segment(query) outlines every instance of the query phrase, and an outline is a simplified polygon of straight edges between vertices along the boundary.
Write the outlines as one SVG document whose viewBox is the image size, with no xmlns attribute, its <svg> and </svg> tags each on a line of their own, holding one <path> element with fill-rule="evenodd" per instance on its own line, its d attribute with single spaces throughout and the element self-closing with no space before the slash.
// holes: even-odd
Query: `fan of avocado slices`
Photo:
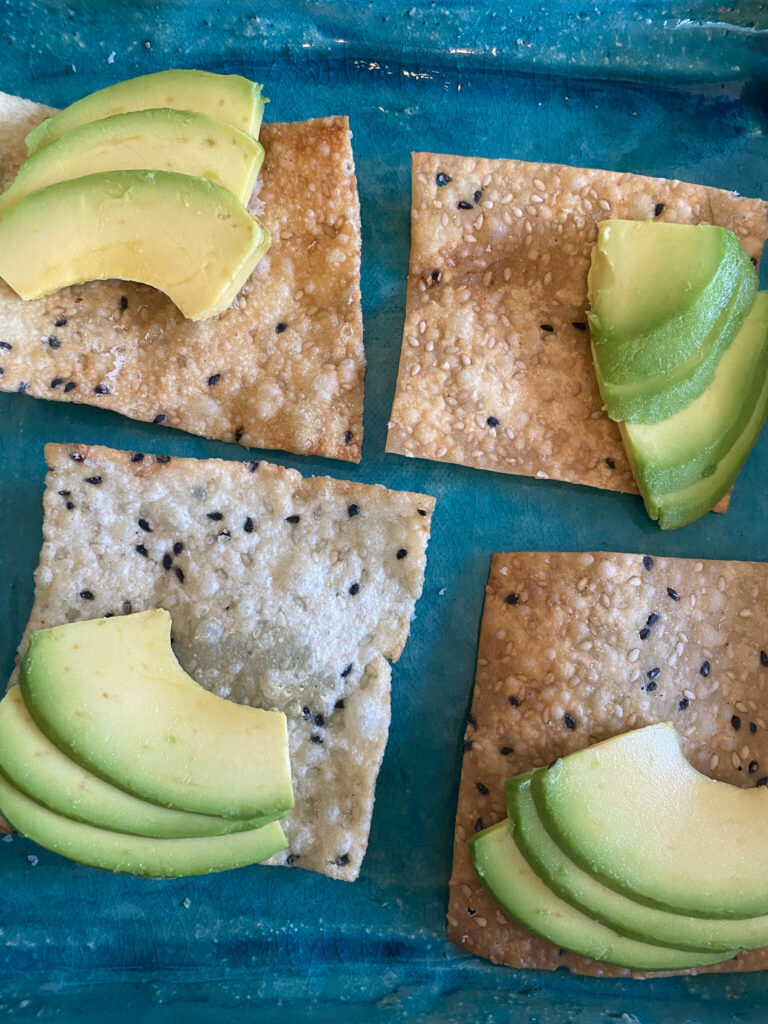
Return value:
<svg viewBox="0 0 768 1024">
<path fill-rule="evenodd" d="M 710 511 L 730 489 L 756 441 L 768 415 L 768 292 L 758 293 L 756 271 L 735 234 L 717 226 L 609 220 L 600 224 L 589 275 L 590 326 L 597 379 L 607 415 L 619 423 L 629 461 L 649 515 L 665 530 L 684 526 Z"/>
</svg>

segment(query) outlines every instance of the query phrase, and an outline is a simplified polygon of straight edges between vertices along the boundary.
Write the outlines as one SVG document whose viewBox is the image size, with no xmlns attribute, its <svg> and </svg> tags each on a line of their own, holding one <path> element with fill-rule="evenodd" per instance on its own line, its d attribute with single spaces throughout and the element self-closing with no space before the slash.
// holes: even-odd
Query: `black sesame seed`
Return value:
<svg viewBox="0 0 768 1024">
<path fill-rule="evenodd" d="M 473 740 L 465 740 L 463 743 L 463 752 L 465 753 L 471 751 L 473 747 Z"/>
<path fill-rule="evenodd" d="M 128 299 L 124 294 L 120 299 L 120 307 L 124 312 L 128 307 Z"/>
<path fill-rule="evenodd" d="M 505 603 L 512 605 L 516 605 L 519 600 L 519 593 L 512 592 L 507 595 L 505 599 Z"/>
<path fill-rule="evenodd" d="M 762 666 L 768 668 L 768 653 L 764 650 L 760 650 L 760 662 Z"/>
<path fill-rule="evenodd" d="M 433 283 L 438 283 L 441 278 L 441 271 L 438 269 L 433 269 L 431 273 L 431 279 Z"/>
<path fill-rule="evenodd" d="M 5 372 L 4 367 L 0 367 L 0 378 L 2 375 L 3 377 Z"/>
<path fill-rule="evenodd" d="M 68 497 L 70 496 L 71 492 L 70 490 L 60 490 L 57 492 L 59 496 Z"/>
<path fill-rule="evenodd" d="M 658 621 L 659 617 L 658 613 L 653 612 L 649 614 L 646 623 L 647 627 L 652 627 Z"/>
<path fill-rule="evenodd" d="M 359 583 L 355 582 L 349 588 L 348 593 L 353 596 L 357 595 L 360 589 Z"/>
<path fill-rule="evenodd" d="M 675 601 L 679 601 L 679 593 L 673 588 L 667 586 L 667 593 L 670 598 Z"/>
<path fill-rule="evenodd" d="M 768 785 L 768 776 L 764 776 L 757 779 L 755 785 L 757 787 L 764 786 Z"/>
<path fill-rule="evenodd" d="M 554 327 L 549 324 L 544 323 L 540 325 L 540 329 L 547 333 L 554 333 Z"/>
<path fill-rule="evenodd" d="M 168 464 L 171 460 L 171 456 L 167 455 L 154 455 L 153 457 L 155 462 L 161 464 Z"/>
<path fill-rule="evenodd" d="M 484 827 L 483 818 L 477 818 L 474 827 L 474 831 L 477 832 L 482 831 Z"/>
<path fill-rule="evenodd" d="M 144 544 L 138 544 L 135 548 L 136 552 L 144 557 L 148 557 L 148 551 Z"/>
<path fill-rule="evenodd" d="M 243 528 L 246 533 L 253 533 L 254 525 L 253 521 L 251 517 L 247 517 L 244 523 Z"/>
<path fill-rule="evenodd" d="M 336 858 L 336 862 L 335 862 L 337 866 L 344 866 L 348 865 L 350 860 L 349 855 L 345 853 Z"/>
<path fill-rule="evenodd" d="M 473 209 L 473 204 L 462 200 L 457 203 L 457 208 L 463 210 L 469 210 Z"/>
<path fill-rule="evenodd" d="M 644 568 L 648 571 L 652 570 L 653 564 L 653 559 L 650 555 L 643 556 L 643 562 Z"/>
<path fill-rule="evenodd" d="M 241 426 L 236 429 L 234 437 L 235 437 L 235 442 L 238 443 L 240 442 L 243 436 L 244 432 L 244 427 Z"/>
<path fill-rule="evenodd" d="M 13 348 L 11 344 L 4 341 L 0 341 L 0 349 L 4 350 L 9 351 Z"/>
<path fill-rule="evenodd" d="M 173 544 L 173 554 L 178 555 L 183 551 L 184 547 L 184 543 L 178 541 Z"/>
<path fill-rule="evenodd" d="M 71 501 L 67 501 L 65 506 L 67 510 L 71 510 L 75 508 L 75 504 Z"/>
<path fill-rule="evenodd" d="M 342 678 L 346 678 L 351 672 L 353 667 L 353 663 L 349 663 L 341 672 L 340 674 Z"/>
<path fill-rule="evenodd" d="M 62 327 L 67 325 L 67 317 L 58 317 L 54 322 L 56 327 Z"/>
<path fill-rule="evenodd" d="M 734 730 L 738 731 L 741 726 L 741 718 L 737 715 L 733 715 L 731 718 L 731 724 Z"/>
<path fill-rule="evenodd" d="M 645 640 L 650 634 L 650 628 L 644 627 L 639 631 L 639 635 L 640 639 Z"/>
<path fill-rule="evenodd" d="M 514 752 L 514 748 L 510 746 L 504 746 L 500 748 L 500 753 L 504 756 L 508 756 Z"/>
<path fill-rule="evenodd" d="M 467 716 L 468 722 L 473 728 L 477 728 L 477 722 L 474 715 L 471 711 Z"/>
<path fill-rule="evenodd" d="M 345 702 L 343 698 L 337 700 L 334 706 L 335 708 L 340 710 L 345 708 Z"/>
<path fill-rule="evenodd" d="M 705 660 L 702 664 L 700 668 L 700 675 L 707 678 L 710 673 L 711 668 L 709 660 Z"/>
<path fill-rule="evenodd" d="M 479 793 L 484 796 L 488 795 L 489 791 L 486 785 L 480 781 L 476 782 L 476 787 Z"/>
<path fill-rule="evenodd" d="M 138 522 L 139 527 L 145 532 L 153 532 L 152 528 L 146 519 L 140 518 Z"/>
<path fill-rule="evenodd" d="M 647 672 L 647 677 L 652 680 L 658 678 L 660 671 L 660 667 L 655 667 Z"/>
<path fill-rule="evenodd" d="M 343 440 L 346 445 L 350 444 L 353 439 L 353 433 L 351 430 L 347 430 L 343 436 Z"/>
<path fill-rule="evenodd" d="M 754 774 L 758 771 L 759 767 L 759 762 L 752 760 L 754 761 L 750 761 L 748 768 L 748 774 Z"/>
<path fill-rule="evenodd" d="M 309 706 L 304 706 L 302 709 L 302 714 L 304 719 L 307 720 L 311 717 L 311 712 Z"/>
<path fill-rule="evenodd" d="M 396 557 L 399 561 L 403 559 L 407 556 L 407 550 L 403 548 L 397 550 Z"/>
<path fill-rule="evenodd" d="M 678 706 L 678 710 L 682 710 L 687 709 L 690 703 L 689 699 L 684 697 L 679 701 Z"/>
<path fill-rule="evenodd" d="M 565 712 L 564 719 L 564 723 L 566 727 L 570 730 L 574 730 L 576 727 L 576 723 L 573 717 L 569 714 Z"/>
<path fill-rule="evenodd" d="M 476 190 L 473 195 L 473 199 L 475 204 L 477 204 L 481 201 L 482 197 L 482 190 Z"/>
<path fill-rule="evenodd" d="M 223 518 L 223 514 L 219 511 L 208 512 L 206 517 L 213 521 L 221 521 Z"/>
<path fill-rule="evenodd" d="M 102 483 L 102 476 L 93 476 L 85 479 L 85 482 L 96 486 Z"/>
<path fill-rule="evenodd" d="M 79 462 L 80 463 L 85 461 L 85 457 L 81 453 L 76 451 L 70 454 L 70 459 L 75 462 Z"/>
<path fill-rule="evenodd" d="M 750 722 L 749 725 L 749 729 L 751 734 L 756 734 L 757 730 L 757 726 L 754 722 Z"/>
<path fill-rule="evenodd" d="M 655 682 L 649 682 L 646 687 L 646 691 L 651 692 L 655 691 L 657 687 L 657 683 Z"/>
<path fill-rule="evenodd" d="M 756 257 L 752 257 L 750 259 L 752 264 L 756 269 L 758 265 L 758 261 Z"/>
<path fill-rule="evenodd" d="M 20 383 L 17 389 L 18 393 L 22 394 L 26 393 L 29 387 L 29 382 L 23 381 L 25 382 Z"/>
<path fill-rule="evenodd" d="M 71 381 L 65 385 L 63 389 L 65 393 L 69 393 L 77 387 L 76 383 Z"/>
<path fill-rule="evenodd" d="M 487 425 L 493 429 L 499 425 L 499 421 L 497 417 L 493 416 L 489 416 L 487 419 Z"/>
<path fill-rule="evenodd" d="M 258 460 L 253 460 L 249 462 L 249 470 L 251 473 L 255 472 L 258 468 L 260 464 Z"/>
<path fill-rule="evenodd" d="M 64 379 L 60 377 L 56 377 L 51 380 L 50 384 L 50 388 L 54 389 L 64 383 Z"/>
<path fill-rule="evenodd" d="M 422 509 L 418 508 L 420 509 L 417 509 L 417 513 L 421 516 L 426 516 L 426 510 Z"/>
<path fill-rule="evenodd" d="M 210 376 L 207 381 L 208 386 L 212 386 L 219 382 L 221 378 L 221 374 L 217 373 Z"/>
<path fill-rule="evenodd" d="M 142 463 L 145 457 L 144 453 L 137 452 L 132 455 L 130 462 L 135 463 Z"/>
<path fill-rule="evenodd" d="M 656 204 L 654 212 L 654 217 L 659 217 L 665 208 L 665 204 L 660 202 Z"/>
<path fill-rule="evenodd" d="M 319 744 L 323 744 L 323 739 L 320 735 L 315 733 L 316 734 L 312 734 L 310 738 L 312 743 Z"/>
<path fill-rule="evenodd" d="M 300 520 L 300 516 L 297 514 L 293 514 L 287 517 L 286 517 L 285 521 L 294 524 L 298 523 Z"/>
<path fill-rule="evenodd" d="M 170 553 L 164 553 L 162 560 L 162 564 L 163 568 L 167 571 L 171 569 L 173 564 L 172 557 Z"/>
<path fill-rule="evenodd" d="M 62 345 L 60 341 L 57 337 L 52 335 L 48 337 L 48 342 L 50 348 L 57 349 Z"/>
<path fill-rule="evenodd" d="M 607 466 L 611 469 L 615 469 L 615 460 L 611 457 L 605 457 L 604 461 Z"/>
<path fill-rule="evenodd" d="M 176 576 L 180 583 L 184 583 L 185 577 L 183 571 L 180 567 L 176 567 L 174 571 Z"/>
<path fill-rule="evenodd" d="M 468 904 L 467 908 L 467 912 L 469 916 L 473 916 L 476 914 L 476 910 L 470 906 Z"/>
<path fill-rule="evenodd" d="M 94 595 L 88 590 L 81 590 L 79 596 L 84 600 L 90 601 L 94 600 Z"/>
<path fill-rule="evenodd" d="M 451 177 L 443 172 L 439 172 L 436 176 L 436 183 L 439 188 L 448 184 L 452 181 Z"/>
<path fill-rule="evenodd" d="M 278 334 L 283 333 L 287 328 L 288 324 L 285 322 L 278 322 L 275 327 L 275 332 Z"/>
<path fill-rule="evenodd" d="M 318 713 L 314 717 L 314 724 L 320 727 L 324 726 L 325 722 L 324 716 Z"/>
<path fill-rule="evenodd" d="M 571 326 L 577 330 L 582 331 L 587 331 L 587 324 L 583 322 L 571 322 Z"/>
<path fill-rule="evenodd" d="M 348 517 L 351 518 L 357 516 L 360 512 L 360 507 L 356 504 L 350 504 L 347 509 Z"/>
<path fill-rule="evenodd" d="M 160 413 L 153 420 L 153 424 L 162 424 L 166 418 L 165 414 Z"/>
<path fill-rule="evenodd" d="M 510 695 L 508 699 L 509 704 L 515 707 L 520 706 L 521 702 L 519 698 L 514 695 Z"/>
<path fill-rule="evenodd" d="M 103 384 L 97 384 L 93 389 L 93 393 L 101 395 L 108 395 L 111 393 L 107 385 Z"/>
<path fill-rule="evenodd" d="M 225 530 L 221 530 L 217 535 L 217 537 L 231 537 L 231 535 L 230 531 Z"/>
<path fill-rule="evenodd" d="M 298 855 L 291 853 L 285 859 L 285 864 L 288 866 L 293 866 L 298 856 Z"/>
</svg>

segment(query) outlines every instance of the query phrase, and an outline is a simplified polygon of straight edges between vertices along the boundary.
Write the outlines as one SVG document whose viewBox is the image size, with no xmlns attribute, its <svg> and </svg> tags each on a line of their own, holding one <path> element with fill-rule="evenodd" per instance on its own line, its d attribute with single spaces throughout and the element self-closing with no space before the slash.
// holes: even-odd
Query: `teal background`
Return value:
<svg viewBox="0 0 768 1024">
<path fill-rule="evenodd" d="M 395 1021 L 665 1024 L 765 1021 L 768 1016 L 766 974 L 710 976 L 645 982 L 605 981 L 497 968 L 446 943 L 444 925 L 462 736 L 472 685 L 479 622 L 491 551 L 520 549 L 602 549 L 738 559 L 768 559 L 768 436 L 764 436 L 739 479 L 728 517 L 710 516 L 677 533 L 663 534 L 646 518 L 638 498 L 384 455 L 386 424 L 394 391 L 404 307 L 409 238 L 410 150 L 417 149 L 562 162 L 677 177 L 768 198 L 768 4 L 747 1 L 725 7 L 707 3 L 566 0 L 544 3 L 378 2 L 97 2 L 47 3 L 6 0 L 0 6 L 0 89 L 59 106 L 116 80 L 176 65 L 242 73 L 265 83 L 268 120 L 290 120 L 342 112 L 351 115 L 363 218 L 363 303 L 368 364 L 363 461 L 359 467 L 272 452 L 268 458 L 301 470 L 426 491 L 438 497 L 424 593 L 406 650 L 393 672 L 393 729 L 379 783 L 370 847 L 360 880 L 352 886 L 300 871 L 250 868 L 209 878 L 158 883 L 111 876 L 68 863 L 16 837 L 0 847 L 0 1016 L 11 1020 L 197 1022 Z M 244 459 L 246 451 L 88 408 L 4 394 L 0 396 L 0 669 L 7 674 L 32 601 L 32 574 L 39 551 L 45 440 L 92 442 L 178 455 Z"/>
</svg>

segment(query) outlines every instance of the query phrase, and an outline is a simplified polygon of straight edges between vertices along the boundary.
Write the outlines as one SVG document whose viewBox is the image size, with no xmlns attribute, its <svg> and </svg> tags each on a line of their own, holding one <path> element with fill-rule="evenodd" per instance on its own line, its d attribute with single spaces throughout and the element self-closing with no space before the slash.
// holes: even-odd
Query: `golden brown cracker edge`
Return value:
<svg viewBox="0 0 768 1024">
<path fill-rule="evenodd" d="M 586 316 L 588 268 L 599 222 L 607 217 L 718 224 L 735 231 L 749 255 L 758 262 L 768 233 L 768 203 L 705 186 L 633 174 L 512 160 L 419 153 L 413 154 L 411 247 L 404 330 L 397 385 L 387 440 L 387 452 L 503 472 L 638 493 L 616 424 L 603 413 L 592 360 Z"/>
<path fill-rule="evenodd" d="M 504 780 L 615 734 L 655 722 L 671 720 L 679 732 L 685 754 L 697 769 L 712 777 L 740 786 L 764 784 L 768 769 L 768 716 L 764 712 L 768 673 L 760 654 L 768 643 L 768 564 L 654 557 L 635 553 L 527 553 L 494 554 L 486 593 L 471 714 L 465 733 L 448 916 L 448 937 L 465 950 L 509 966 L 553 970 L 566 965 L 574 974 L 649 977 L 563 951 L 511 921 L 484 891 L 473 868 L 466 841 L 470 835 L 507 817 Z M 748 971 L 768 968 L 768 948 L 744 952 L 722 964 L 673 973 Z"/>
<path fill-rule="evenodd" d="M 24 302 L 0 280 L 0 337 L 7 347 L 2 351 L 0 388 L 50 400 L 78 402 L 109 409 L 130 417 L 253 448 L 278 449 L 357 462 L 361 458 L 364 363 L 360 293 L 360 213 L 348 118 L 330 117 L 288 124 L 264 124 L 260 133 L 266 157 L 250 208 L 271 232 L 273 244 L 227 312 L 199 324 L 185 320 L 167 296 L 147 286 L 125 282 L 95 282 L 63 289 L 39 300 Z M 24 135 L 52 111 L 0 92 L 0 179 L 7 184 L 25 156 Z"/>
</svg>

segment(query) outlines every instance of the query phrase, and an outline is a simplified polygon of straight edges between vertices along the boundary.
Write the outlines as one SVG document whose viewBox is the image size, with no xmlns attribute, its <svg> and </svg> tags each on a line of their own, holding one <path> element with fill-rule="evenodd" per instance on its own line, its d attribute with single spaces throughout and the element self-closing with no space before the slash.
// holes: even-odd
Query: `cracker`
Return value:
<svg viewBox="0 0 768 1024">
<path fill-rule="evenodd" d="M 768 716 L 765 712 L 768 672 L 760 658 L 768 643 L 768 563 L 706 561 L 623 554 L 519 553 L 494 555 L 486 594 L 471 718 L 465 736 L 448 919 L 448 936 L 466 950 L 511 966 L 554 970 L 564 965 L 578 974 L 614 976 L 634 973 L 565 952 L 526 931 L 503 914 L 483 890 L 472 866 L 466 842 L 468 835 L 507 817 L 503 780 L 625 730 L 670 719 L 680 734 L 685 754 L 701 772 L 734 785 L 752 786 L 768 777 Z M 747 971 L 768 968 L 768 948 L 742 953 L 734 960 L 698 971 Z M 654 611 L 659 617 L 644 640 L 639 635 Z"/>
<path fill-rule="evenodd" d="M 207 437 L 259 448 L 274 448 L 359 462 L 361 452 L 364 358 L 360 296 L 360 216 L 348 119 L 331 117 L 304 122 L 263 125 L 260 138 L 267 153 L 251 209 L 272 233 L 272 245 L 228 311 L 200 324 L 186 321 L 166 295 L 146 286 L 112 280 L 74 286 L 26 303 L 0 280 L 0 340 L 13 347 L 2 351 L 0 388 L 58 401 L 75 401 L 110 409 L 139 420 L 159 422 Z M 25 155 L 24 136 L 50 109 L 0 93 L 0 169 L 3 185 L 10 180 Z"/>
<path fill-rule="evenodd" d="M 657 220 L 719 224 L 736 232 L 749 255 L 759 261 L 768 230 L 768 203 L 712 188 L 630 174 L 510 160 L 493 160 L 420 153 L 413 156 L 412 193 L 412 237 L 405 326 L 396 392 L 387 441 L 388 452 L 486 469 L 638 493 L 617 427 L 602 411 L 586 328 L 587 274 L 598 222 L 608 217 L 635 219 L 652 218 L 663 203 Z M 452 179 L 442 187 L 435 182 L 441 173 Z M 458 209 L 458 202 L 469 203 L 472 209 Z"/>
<path fill-rule="evenodd" d="M 171 612 L 174 649 L 183 667 L 206 688 L 237 701 L 286 712 L 296 803 L 284 822 L 290 848 L 273 859 L 350 880 L 357 877 L 367 844 L 377 776 L 389 727 L 390 661 L 400 657 L 423 583 L 433 498 L 330 478 L 302 478 L 298 472 L 271 464 L 146 456 L 99 447 L 48 445 L 45 453 L 50 467 L 44 499 L 43 541 L 31 618 L 19 650 L 25 652 L 29 630 L 160 606 Z"/>
</svg>

